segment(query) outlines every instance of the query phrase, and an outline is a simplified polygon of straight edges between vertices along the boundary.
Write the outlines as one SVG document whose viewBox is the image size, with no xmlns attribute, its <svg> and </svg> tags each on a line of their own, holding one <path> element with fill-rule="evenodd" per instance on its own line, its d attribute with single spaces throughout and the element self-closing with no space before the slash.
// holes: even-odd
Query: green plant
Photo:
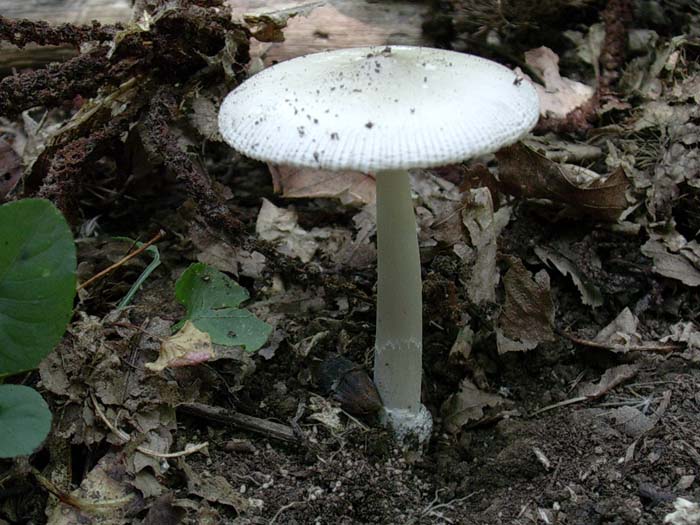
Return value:
<svg viewBox="0 0 700 525">
<path fill-rule="evenodd" d="M 256 351 L 264 345 L 273 329 L 270 325 L 258 319 L 249 311 L 238 307 L 250 297 L 247 290 L 221 272 L 203 263 L 194 263 L 185 271 L 176 283 L 176 297 L 187 309 L 187 315 L 175 328 L 180 328 L 188 319 L 200 330 L 209 334 L 213 343 L 226 346 L 241 346 L 250 352 Z"/>
<path fill-rule="evenodd" d="M 0 206 L 0 383 L 8 376 L 34 369 L 60 340 L 70 319 L 76 287 L 76 251 L 70 228 L 60 213 L 49 201 L 38 199 L 27 199 Z M 46 403 L 35 390 L 22 385 L 1 384 L 0 392 L 0 458 L 31 454 L 43 441 L 50 430 L 51 414 Z"/>
</svg>

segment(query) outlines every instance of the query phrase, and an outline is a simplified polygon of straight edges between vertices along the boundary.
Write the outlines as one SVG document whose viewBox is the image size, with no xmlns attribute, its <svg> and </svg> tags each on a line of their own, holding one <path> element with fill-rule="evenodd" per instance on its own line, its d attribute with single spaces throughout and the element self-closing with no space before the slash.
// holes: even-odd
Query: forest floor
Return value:
<svg viewBox="0 0 700 525">
<path fill-rule="evenodd" d="M 0 18 L 0 39 L 18 45 L 30 42 L 83 44 L 81 53 L 59 66 L 5 76 L 0 87 L 0 199 L 44 196 L 58 205 L 73 224 L 78 248 L 78 279 L 82 283 L 151 238 L 153 246 L 79 291 L 73 319 L 59 346 L 35 372 L 16 379 L 39 389 L 54 413 L 53 430 L 42 451 L 23 461 L 0 460 L 0 524 L 217 524 L 661 524 L 681 498 L 700 503 L 700 243 L 700 8 L 693 2 L 628 2 L 621 0 L 555 10 L 533 31 L 532 13 L 508 12 L 509 24 L 467 1 L 441 2 L 439 11 L 424 12 L 425 42 L 486 55 L 547 84 L 540 93 L 547 112 L 523 144 L 460 165 L 412 173 L 420 235 L 424 304 L 424 402 L 435 418 L 433 436 L 423 452 L 404 449 L 349 397 L 324 387 L 329 363 L 341 356 L 355 364 L 358 385 L 371 373 L 375 317 L 374 185 L 371 175 L 354 174 L 346 178 L 305 170 L 273 169 L 235 154 L 218 136 L 215 113 L 224 93 L 244 77 L 252 34 L 264 40 L 284 29 L 276 18 L 232 22 L 225 8 L 194 0 L 163 8 L 156 1 L 143 3 L 150 16 L 139 23 L 54 34 L 34 23 L 20 30 Z M 176 297 L 176 281 L 193 262 L 223 271 L 251 294 L 244 306 L 273 329 L 259 351 L 215 345 L 215 358 L 192 366 L 149 369 L 187 310 Z M 120 303 L 140 276 L 146 276 L 128 305 Z M 697 517 L 671 524 L 700 524 Z"/>
</svg>

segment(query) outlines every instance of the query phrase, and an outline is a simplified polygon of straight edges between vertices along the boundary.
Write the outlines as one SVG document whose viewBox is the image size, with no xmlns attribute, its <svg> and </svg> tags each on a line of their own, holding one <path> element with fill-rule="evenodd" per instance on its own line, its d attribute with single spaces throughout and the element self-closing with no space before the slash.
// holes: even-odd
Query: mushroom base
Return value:
<svg viewBox="0 0 700 525">
<path fill-rule="evenodd" d="M 398 442 L 405 444 L 413 444 L 422 445 L 428 441 L 432 433 L 433 423 L 432 416 L 426 407 L 421 403 L 417 412 L 401 409 L 391 409 L 384 407 L 380 414 L 380 420 L 383 425 L 392 429 Z"/>
</svg>

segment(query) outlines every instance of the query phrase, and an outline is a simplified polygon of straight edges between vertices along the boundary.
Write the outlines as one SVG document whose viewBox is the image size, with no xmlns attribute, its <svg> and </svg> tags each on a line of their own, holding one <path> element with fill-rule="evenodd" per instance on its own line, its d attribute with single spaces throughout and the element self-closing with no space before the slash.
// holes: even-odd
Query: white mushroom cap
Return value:
<svg viewBox="0 0 700 525">
<path fill-rule="evenodd" d="M 368 172 L 444 165 L 496 150 L 516 141 L 536 125 L 539 112 L 537 93 L 531 83 L 507 68 L 489 60 L 452 51 L 408 46 L 343 49 L 304 56 L 272 66 L 247 80 L 225 98 L 219 114 L 219 128 L 224 138 L 233 148 L 250 157 L 272 163 L 335 170 L 347 169 Z"/>
</svg>

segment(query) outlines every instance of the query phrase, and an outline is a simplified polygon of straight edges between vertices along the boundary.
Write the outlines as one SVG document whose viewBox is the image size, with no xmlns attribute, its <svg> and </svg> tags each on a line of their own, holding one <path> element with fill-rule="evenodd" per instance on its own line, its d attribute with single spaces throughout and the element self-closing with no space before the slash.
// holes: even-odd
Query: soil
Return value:
<svg viewBox="0 0 700 525">
<path fill-rule="evenodd" d="M 476 524 L 657 525 L 672 511 L 677 497 L 700 502 L 700 358 L 689 340 L 663 339 L 677 323 L 696 321 L 698 289 L 657 272 L 653 260 L 641 252 L 653 229 L 643 177 L 653 177 L 660 159 L 643 168 L 640 160 L 628 192 L 637 192 L 640 208 L 627 220 L 640 228 L 632 231 L 542 203 L 542 194 L 532 199 L 502 195 L 493 200 L 511 209 L 511 219 L 497 238 L 499 283 L 494 300 L 475 305 L 465 287 L 471 270 L 449 244 L 426 244 L 422 252 L 424 288 L 424 402 L 435 418 L 433 435 L 423 450 L 400 446 L 372 415 L 362 414 L 353 396 L 367 395 L 374 329 L 375 263 L 343 268 L 322 248 L 309 263 L 284 253 L 257 237 L 255 223 L 263 198 L 285 209 L 291 202 L 275 192 L 266 166 L 233 155 L 220 141 L 201 139 L 176 111 L 187 89 L 178 85 L 175 95 L 151 84 L 153 97 L 116 125 L 100 123 L 82 133 L 87 144 L 99 140 L 99 153 L 87 147 L 74 157 L 64 151 L 78 139 L 51 143 L 44 166 L 65 154 L 78 164 L 61 164 L 70 179 L 42 179 L 36 166 L 26 186 L 67 207 L 78 240 L 81 282 L 129 252 L 133 243 L 115 237 L 146 241 L 163 228 L 167 236 L 156 244 L 163 263 L 150 275 L 127 310 L 114 309 L 150 260 L 140 255 L 79 294 L 74 319 L 63 341 L 37 372 L 17 380 L 38 388 L 54 412 L 54 431 L 41 452 L 19 462 L 0 460 L 0 524 L 58 523 L 395 524 Z M 160 342 L 186 311 L 175 298 L 175 282 L 191 262 L 220 260 L 236 257 L 229 274 L 251 293 L 249 309 L 276 326 L 269 343 L 257 354 L 230 351 L 224 360 L 152 374 L 142 366 L 157 359 Z M 549 278 L 553 311 L 553 333 L 527 352 L 499 352 L 500 316 L 508 299 L 503 277 L 517 258 L 532 275 L 544 270 Z M 561 137 L 607 149 L 606 136 L 620 147 L 655 148 L 659 159 L 672 148 L 665 138 L 622 129 L 633 112 L 601 113 L 599 99 L 590 111 L 535 132 L 554 141 Z M 137 495 L 129 504 L 101 517 L 56 499 L 70 492 L 97 503 L 115 498 L 85 484 L 102 460 L 126 493 Z M 359 208 L 320 198 L 293 201 L 301 228 L 339 228 L 351 232 Z M 664 220 L 675 217 L 678 230 L 692 242 L 700 224 L 692 210 L 698 198 L 697 184 L 677 183 Z M 537 257 L 538 246 L 560 250 L 602 294 L 602 305 L 592 308 L 572 279 Z M 476 406 L 479 415 L 455 425 L 447 407 L 466 380 L 501 400 Z M 323 387 L 318 365 L 339 355 L 353 363 L 359 375 L 346 397 Z M 256 430 L 185 408 L 196 403 L 284 425 L 290 435 L 282 439 L 263 424 Z M 628 347 L 595 337 L 627 307 L 638 321 Z M 174 70 L 157 78 L 174 84 L 193 73 L 196 52 L 185 58 L 173 50 L 167 57 Z M 139 443 L 175 451 L 207 441 L 204 451 L 156 461 L 134 450 Z M 655 29 L 666 40 L 686 29 L 637 19 L 629 24 Z M 95 398 L 108 419 L 137 439 L 125 444 L 99 419 Z M 683 50 L 687 76 L 698 75 L 696 39 Z M 464 169 L 431 172 L 432 176 L 469 186 Z M 466 328 L 474 334 L 468 353 L 455 357 L 455 341 Z M 219 44 L 215 15 L 202 43 L 212 54 Z M 73 116 L 82 102 L 53 110 L 49 117 L 60 122 Z M 128 66 L 141 76 L 151 66 L 136 52 Z M 439 33 L 457 45 L 467 37 L 456 27 Z M 264 255 L 264 263 L 249 272 L 243 269 L 252 252 Z M 57 98 L 73 99 L 75 87 L 62 84 Z M 581 385 L 603 385 L 596 395 L 581 396 Z M 522 35 L 516 31 L 504 40 L 516 51 Z M 112 87 L 131 74 L 115 66 Z M 587 166 L 605 173 L 607 154 Z M 58 488 L 49 492 L 33 472 L 53 481 Z M 606 386 L 603 376 L 630 373 Z M 94 96 L 102 79 L 82 88 Z M 584 22 L 600 21 L 591 6 Z M 88 60 L 103 60 L 99 51 L 91 50 Z M 97 217 L 97 230 L 85 225 Z M 202 204 L 212 194 L 219 201 Z"/>
</svg>

